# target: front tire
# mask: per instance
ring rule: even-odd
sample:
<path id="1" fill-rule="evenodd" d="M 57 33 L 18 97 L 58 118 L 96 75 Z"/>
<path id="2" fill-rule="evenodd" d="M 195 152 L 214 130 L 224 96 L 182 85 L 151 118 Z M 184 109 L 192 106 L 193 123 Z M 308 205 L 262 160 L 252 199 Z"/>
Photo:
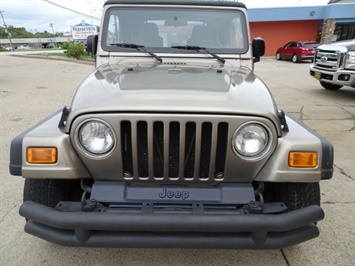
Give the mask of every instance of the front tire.
<path id="1" fill-rule="evenodd" d="M 269 184 L 269 188 L 268 188 L 271 193 L 269 193 L 267 198 L 267 202 L 283 202 L 288 208 L 291 211 L 303 208 L 308 206 L 315 205 L 320 205 L 320 189 L 318 181 L 317 183 L 277 183 Z"/>
<path id="2" fill-rule="evenodd" d="M 23 197 L 23 201 L 30 201 L 38 203 L 47 206 L 51 207 L 55 207 L 60 201 L 68 201 L 74 199 L 80 198 L 79 193 L 80 183 L 76 180 L 65 180 L 43 179 L 26 179 L 25 181 Z"/>
<path id="3" fill-rule="evenodd" d="M 281 56 L 280 53 L 276 53 L 276 60 L 281 60 Z"/>
<path id="4" fill-rule="evenodd" d="M 321 81 L 320 82 L 321 86 L 326 89 L 329 90 L 338 90 L 343 87 L 342 85 L 338 85 L 325 82 Z"/>

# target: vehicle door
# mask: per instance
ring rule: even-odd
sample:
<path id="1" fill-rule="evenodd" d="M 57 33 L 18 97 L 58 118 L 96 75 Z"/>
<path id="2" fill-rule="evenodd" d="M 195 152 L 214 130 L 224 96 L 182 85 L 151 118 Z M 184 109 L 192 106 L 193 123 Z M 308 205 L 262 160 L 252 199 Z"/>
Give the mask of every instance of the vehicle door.
<path id="1" fill-rule="evenodd" d="M 297 42 L 289 42 L 285 47 L 284 52 L 284 56 L 282 57 L 289 59 L 291 59 L 293 54 L 296 53 L 297 46 Z"/>

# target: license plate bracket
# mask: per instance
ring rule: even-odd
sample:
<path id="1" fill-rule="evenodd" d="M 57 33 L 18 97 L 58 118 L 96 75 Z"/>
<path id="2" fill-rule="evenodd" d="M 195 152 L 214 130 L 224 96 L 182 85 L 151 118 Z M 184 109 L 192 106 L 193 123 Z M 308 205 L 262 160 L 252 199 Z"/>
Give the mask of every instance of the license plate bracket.
<path id="1" fill-rule="evenodd" d="M 318 80 L 320 80 L 321 76 L 321 73 L 319 72 L 314 72 L 314 77 Z"/>

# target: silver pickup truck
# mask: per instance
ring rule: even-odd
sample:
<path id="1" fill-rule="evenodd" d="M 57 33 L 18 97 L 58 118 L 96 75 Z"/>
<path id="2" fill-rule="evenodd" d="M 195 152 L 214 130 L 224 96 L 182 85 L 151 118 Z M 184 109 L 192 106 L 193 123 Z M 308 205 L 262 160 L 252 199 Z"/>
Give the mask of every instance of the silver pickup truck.
<path id="1" fill-rule="evenodd" d="M 253 72 L 253 65 L 264 54 L 265 44 L 261 37 L 250 41 L 247 10 L 244 4 L 230 1 L 218 1 L 110 0 L 105 3 L 100 35 L 88 37 L 87 48 L 96 59 L 96 70 L 83 81 L 69 106 L 55 112 L 47 118 L 18 136 L 11 143 L 10 173 L 25 178 L 24 201 L 20 209 L 20 215 L 26 218 L 26 232 L 51 242 L 67 246 L 106 247 L 152 247 L 275 249 L 297 244 L 317 237 L 319 233 L 316 223 L 325 217 L 320 205 L 320 181 L 332 178 L 333 169 L 333 147 L 327 140 L 298 120 L 278 108 L 266 85 Z"/>
<path id="2" fill-rule="evenodd" d="M 344 86 L 348 86 L 355 87 L 355 40 L 351 40 L 343 41 L 327 44 L 322 45 L 317 48 L 315 53 L 314 62 L 310 67 L 310 75 L 317 79 L 324 88 L 328 90 L 338 90 Z"/>

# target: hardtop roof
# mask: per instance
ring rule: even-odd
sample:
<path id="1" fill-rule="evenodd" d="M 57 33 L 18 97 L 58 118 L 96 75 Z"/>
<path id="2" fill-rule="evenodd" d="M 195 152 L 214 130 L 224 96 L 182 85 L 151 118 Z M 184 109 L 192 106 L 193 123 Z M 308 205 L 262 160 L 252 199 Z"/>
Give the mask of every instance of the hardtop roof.
<path id="1" fill-rule="evenodd" d="M 135 5 L 145 4 L 146 5 L 162 5 L 160 4 L 169 5 L 181 5 L 202 6 L 200 5 L 209 6 L 217 6 L 234 7 L 247 8 L 244 4 L 239 2 L 222 0 L 223 1 L 217 0 L 192 0 L 194 1 L 186 0 L 139 0 L 135 1 L 129 0 L 107 0 L 104 5 L 124 4 Z"/>

